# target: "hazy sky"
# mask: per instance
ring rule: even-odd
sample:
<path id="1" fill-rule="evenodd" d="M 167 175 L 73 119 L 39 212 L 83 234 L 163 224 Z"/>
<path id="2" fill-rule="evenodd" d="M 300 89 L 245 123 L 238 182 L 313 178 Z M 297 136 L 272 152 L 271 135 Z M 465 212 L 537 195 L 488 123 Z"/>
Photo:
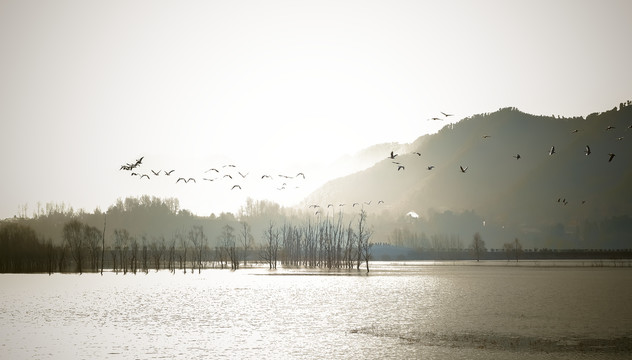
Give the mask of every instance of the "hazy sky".
<path id="1" fill-rule="evenodd" d="M 0 1 L 0 155 L 1 159 L 0 218 L 11 217 L 27 203 L 28 215 L 48 202 L 62 203 L 92 212 L 98 205 L 103 210 L 120 198 L 145 194 L 180 198 L 180 205 L 202 215 L 237 210 L 247 196 L 266 198 L 288 204 L 299 199 L 328 177 L 327 166 L 343 155 L 382 142 L 409 142 L 426 133 L 437 131 L 448 122 L 426 120 L 443 112 L 455 114 L 450 121 L 512 105 L 532 114 L 576 116 L 607 110 L 632 97 L 632 20 L 632 1 L 363 1 L 84 1 Z M 118 167 L 145 155 L 140 172 L 152 175 L 150 169 L 176 170 L 169 179 L 164 175 L 141 180 Z M 206 170 L 231 163 L 238 165 L 231 173 L 236 178 L 202 182 Z M 295 175 L 302 170 L 307 179 L 293 179 L 284 192 L 279 177 L 264 185 L 257 180 L 263 173 Z M 178 176 L 197 177 L 198 184 L 174 184 Z M 242 191 L 229 189 L 235 184 L 242 184 Z M 246 179 L 239 179 L 238 171 L 249 174 Z"/>

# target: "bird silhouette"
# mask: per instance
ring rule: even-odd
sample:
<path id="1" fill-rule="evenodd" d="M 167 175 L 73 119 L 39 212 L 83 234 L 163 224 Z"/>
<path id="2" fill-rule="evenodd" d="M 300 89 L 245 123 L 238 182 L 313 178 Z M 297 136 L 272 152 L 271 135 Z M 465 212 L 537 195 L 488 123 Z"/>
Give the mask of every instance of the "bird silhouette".
<path id="1" fill-rule="evenodd" d="M 168 175 L 172 175 L 170 174 L 176 170 L 171 169 L 173 170 L 168 171 L 164 171 L 165 175 L 170 176 Z"/>
<path id="2" fill-rule="evenodd" d="M 356 207 L 354 206 L 359 205 L 359 203 L 355 202 L 357 203 L 353 203 L 352 206 L 352 207 Z"/>
<path id="3" fill-rule="evenodd" d="M 398 156 L 398 154 L 395 154 L 392 150 L 390 153 L 390 159 L 395 159 L 396 156 Z"/>
<path id="4" fill-rule="evenodd" d="M 449 114 L 442 112 L 440 113 L 442 114 L 446 117 L 453 116 L 453 114 Z"/>
<path id="5" fill-rule="evenodd" d="M 236 188 L 240 189 L 241 190 L 242 189 L 241 186 L 236 184 L 237 185 L 233 185 L 231 189 L 232 190 Z"/>
<path id="6" fill-rule="evenodd" d="M 605 129 L 608 130 L 614 129 L 617 127 L 613 126 L 609 126 Z"/>
<path id="7" fill-rule="evenodd" d="M 402 165 L 398 165 L 398 170 L 397 168 L 398 171 L 403 170 L 405 170 L 405 167 Z"/>
<path id="8" fill-rule="evenodd" d="M 176 182 L 177 183 L 181 181 L 184 181 L 186 183 L 188 182 L 187 179 L 183 178 L 184 177 L 179 177 Z"/>
<path id="9" fill-rule="evenodd" d="M 553 146 L 550 148 L 549 155 L 551 155 L 555 154 L 555 146 Z"/>
<path id="10" fill-rule="evenodd" d="M 589 146 L 587 145 L 586 144 L 585 151 L 585 155 L 587 156 L 591 154 L 591 151 Z"/>
<path id="11" fill-rule="evenodd" d="M 302 176 L 303 178 L 304 180 L 305 178 L 305 177 L 304 173 L 300 172 L 294 177 Z"/>
<path id="12" fill-rule="evenodd" d="M 272 179 L 273 178 L 269 175 L 265 175 L 265 174 L 261 176 L 261 179 L 268 178 Z"/>
<path id="13" fill-rule="evenodd" d="M 613 153 L 609 153 L 608 156 L 609 154 L 609 158 L 608 162 L 611 162 L 616 155 Z"/>
<path id="14" fill-rule="evenodd" d="M 413 152 L 413 154 L 415 154 L 419 156 L 421 156 L 421 153 L 417 152 Z"/>
<path id="15" fill-rule="evenodd" d="M 436 120 L 434 121 L 439 120 L 444 120 L 442 119 L 437 117 L 433 117 L 429 119 L 432 120 Z"/>
<path id="16" fill-rule="evenodd" d="M 486 139 L 484 138 L 489 138 L 492 136 L 490 135 L 483 135 L 482 138 Z"/>
<path id="17" fill-rule="evenodd" d="M 378 203 L 378 205 L 384 203 L 384 201 L 383 200 L 379 200 Z"/>
<path id="18" fill-rule="evenodd" d="M 516 154 L 518 155 L 512 156 L 518 160 L 521 158 L 520 154 Z"/>
<path id="19" fill-rule="evenodd" d="M 228 178 L 232 179 L 232 176 L 228 174 L 226 174 L 222 177 L 226 178 L 224 177 L 228 177 Z"/>
<path id="20" fill-rule="evenodd" d="M 465 173 L 466 172 L 468 168 L 467 165 L 464 169 L 463 166 L 459 166 L 461 171 L 461 172 Z"/>
<path id="21" fill-rule="evenodd" d="M 152 168 L 151 172 L 156 176 L 159 176 L 161 171 L 163 170 L 154 171 Z"/>
<path id="22" fill-rule="evenodd" d="M 243 174 L 240 172 L 238 172 L 241 177 L 244 178 L 250 173 Z"/>
<path id="23" fill-rule="evenodd" d="M 142 174 L 140 177 L 141 180 L 144 176 L 145 177 L 148 179 L 150 179 L 150 178 L 147 174 Z"/>
<path id="24" fill-rule="evenodd" d="M 214 168 L 211 168 L 207 170 L 206 169 L 205 173 L 212 171 L 216 171 L 215 172 L 219 173 L 219 170 L 218 170 Z"/>
<path id="25" fill-rule="evenodd" d="M 427 169 L 430 170 L 434 169 L 436 167 L 433 165 L 429 166 L 428 165 Z"/>

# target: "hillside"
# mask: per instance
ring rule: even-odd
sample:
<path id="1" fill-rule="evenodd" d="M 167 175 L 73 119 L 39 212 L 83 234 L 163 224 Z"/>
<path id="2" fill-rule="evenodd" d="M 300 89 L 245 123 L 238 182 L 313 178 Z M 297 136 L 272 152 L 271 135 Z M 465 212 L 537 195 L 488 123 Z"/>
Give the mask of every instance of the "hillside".
<path id="1" fill-rule="evenodd" d="M 628 184 L 632 183 L 632 128 L 632 107 L 628 103 L 617 108 L 585 117 L 563 118 L 530 115 L 513 108 L 506 108 L 492 113 L 473 116 L 447 126 L 437 133 L 420 137 L 394 159 L 388 158 L 390 152 L 385 152 L 382 160 L 365 170 L 329 182 L 308 197 L 304 204 L 353 203 L 372 202 L 364 209 L 381 214 L 390 214 L 396 217 L 414 211 L 426 219 L 437 213 L 470 211 L 478 215 L 488 227 L 515 228 L 522 232 L 536 231 L 559 224 L 570 228 L 586 221 L 599 221 L 610 217 L 632 214 L 632 190 Z M 585 155 L 586 144 L 590 146 L 591 155 Z M 555 154 L 549 155 L 551 146 L 555 146 Z M 609 153 L 617 154 L 609 163 Z M 406 167 L 400 171 L 395 161 Z M 468 167 L 464 174 L 459 166 Z M 347 204 L 344 211 L 352 211 Z M 456 230 L 460 224 L 452 224 Z M 385 202 L 378 206 L 379 199 Z"/>

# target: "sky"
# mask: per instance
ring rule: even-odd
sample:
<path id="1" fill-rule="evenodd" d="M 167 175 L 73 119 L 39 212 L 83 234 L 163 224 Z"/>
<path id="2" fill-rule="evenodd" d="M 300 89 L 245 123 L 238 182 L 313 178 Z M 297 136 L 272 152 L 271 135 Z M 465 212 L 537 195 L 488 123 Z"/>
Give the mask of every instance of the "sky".
<path id="1" fill-rule="evenodd" d="M 336 160 L 378 143 L 407 143 L 466 117 L 511 106 L 538 115 L 584 116 L 612 108 L 632 97 L 631 1 L 508 1 L 500 0 L 396 1 L 185 1 L 61 1 L 0 0 L 0 158 L 1 164 L 0 219 L 24 213 L 30 217 L 48 202 L 90 211 L 105 210 L 118 199 L 144 195 L 179 198 L 181 207 L 203 216 L 237 211 L 247 197 L 271 200 L 290 207 L 330 178 L 344 175 L 345 169 L 333 167 Z M 142 165 L 134 170 L 152 177 L 140 179 L 119 167 L 143 156 Z M 151 170 L 173 170 L 172 176 L 152 176 Z M 176 183 L 177 177 L 196 177 L 196 183 Z M 266 173 L 274 179 L 260 179 Z M 446 119 L 441 112 L 455 115 Z"/>

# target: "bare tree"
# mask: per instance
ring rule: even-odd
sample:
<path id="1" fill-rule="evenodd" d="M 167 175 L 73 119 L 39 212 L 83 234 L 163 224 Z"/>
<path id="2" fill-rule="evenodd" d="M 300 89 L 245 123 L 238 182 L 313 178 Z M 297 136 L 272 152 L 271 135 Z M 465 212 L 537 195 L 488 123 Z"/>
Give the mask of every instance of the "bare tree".
<path id="1" fill-rule="evenodd" d="M 182 235 L 179 231 L 176 231 L 175 236 L 174 234 L 175 238 L 180 240 L 181 251 L 179 257 L 180 267 L 186 275 L 187 248 L 188 250 L 188 239 Z"/>
<path id="2" fill-rule="evenodd" d="M 166 249 L 165 241 L 164 237 L 161 237 L 161 241 L 160 242 L 156 239 L 151 239 L 153 240 L 150 246 L 151 257 L 153 258 L 154 262 L 154 266 L 156 271 L 160 270 L 160 264 Z"/>
<path id="3" fill-rule="evenodd" d="M 126 274 L 127 270 L 127 254 L 128 246 L 130 241 L 130 237 L 129 232 L 125 229 L 114 229 L 115 243 L 115 251 L 118 251 L 119 259 L 123 273 Z"/>
<path id="4" fill-rule="evenodd" d="M 68 222 L 64 225 L 63 230 L 64 240 L 68 247 L 70 251 L 71 256 L 75 262 L 77 272 L 82 273 L 83 247 L 84 246 L 83 242 L 84 238 L 83 229 L 83 224 L 75 219 Z"/>
<path id="5" fill-rule="evenodd" d="M 201 272 L 202 264 L 202 259 L 203 251 L 207 244 L 207 239 L 205 235 L 202 226 L 193 226 L 189 233 L 189 239 L 193 245 L 194 253 L 194 257 L 193 264 L 197 264 L 199 274 Z M 193 265 L 192 270 L 193 272 Z"/>
<path id="6" fill-rule="evenodd" d="M 522 253 L 522 246 L 518 238 L 515 238 L 514 243 L 514 249 L 516 262 L 518 262 L 519 258 L 519 257 Z"/>
<path id="7" fill-rule="evenodd" d="M 371 251 L 372 245 L 369 240 L 373 233 L 373 230 L 367 229 L 366 226 L 366 220 L 367 216 L 366 211 L 362 208 L 358 222 L 358 263 L 357 268 L 359 269 L 361 260 L 365 261 L 367 273 L 369 272 L 369 262 L 371 255 Z"/>
<path id="8" fill-rule="evenodd" d="M 239 267 L 239 262 L 236 249 L 236 244 L 234 232 L 234 228 L 227 224 L 222 228 L 222 232 L 220 236 L 221 249 L 219 250 L 226 254 L 231 264 L 231 270 L 235 270 Z"/>
<path id="9" fill-rule="evenodd" d="M 89 253 L 90 266 L 91 270 L 97 272 L 99 263 L 98 256 L 99 258 L 99 245 L 101 238 L 101 232 L 97 228 L 92 226 L 84 225 L 83 227 L 84 237 Z"/>
<path id="10" fill-rule="evenodd" d="M 102 235 L 102 239 L 101 258 L 101 275 L 103 275 L 104 260 L 105 250 L 105 234 L 106 228 L 107 214 L 104 214 L 104 225 Z"/>
<path id="11" fill-rule="evenodd" d="M 249 224 L 247 222 L 243 221 L 241 223 L 240 221 L 241 227 L 241 240 L 243 248 L 243 266 L 245 267 L 247 264 L 248 251 L 254 239 L 251 233 L 251 229 Z"/>
<path id="12" fill-rule="evenodd" d="M 485 243 L 482 239 L 479 233 L 478 232 L 474 234 L 474 235 L 471 247 L 471 249 L 477 261 L 480 261 L 480 256 L 486 252 Z"/>
<path id="13" fill-rule="evenodd" d="M 279 243 L 279 234 L 278 230 L 274 228 L 274 223 L 270 220 L 268 228 L 264 232 L 264 242 L 261 254 L 261 258 L 269 264 L 269 269 L 276 269 L 277 263 L 277 259 Z"/>

